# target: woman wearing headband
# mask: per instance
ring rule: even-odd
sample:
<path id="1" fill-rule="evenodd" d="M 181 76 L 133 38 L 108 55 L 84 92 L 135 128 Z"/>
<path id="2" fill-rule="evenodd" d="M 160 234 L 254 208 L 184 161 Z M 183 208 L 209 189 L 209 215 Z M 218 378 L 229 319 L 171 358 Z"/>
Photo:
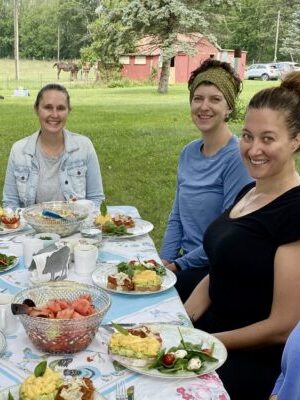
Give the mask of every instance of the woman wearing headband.
<path id="1" fill-rule="evenodd" d="M 240 91 L 241 82 L 228 63 L 210 59 L 203 62 L 201 66 L 192 73 L 188 83 L 190 94 L 191 115 L 194 123 L 201 133 L 203 139 L 197 139 L 186 145 L 180 156 L 178 168 L 177 188 L 172 210 L 170 214 L 160 255 L 167 268 L 177 273 L 177 289 L 184 302 L 196 285 L 208 272 L 207 257 L 203 249 L 203 235 L 208 225 L 226 209 L 230 206 L 241 189 L 251 181 L 242 162 L 239 152 L 238 140 L 232 133 L 227 123 L 231 114 L 235 107 L 235 101 Z"/>

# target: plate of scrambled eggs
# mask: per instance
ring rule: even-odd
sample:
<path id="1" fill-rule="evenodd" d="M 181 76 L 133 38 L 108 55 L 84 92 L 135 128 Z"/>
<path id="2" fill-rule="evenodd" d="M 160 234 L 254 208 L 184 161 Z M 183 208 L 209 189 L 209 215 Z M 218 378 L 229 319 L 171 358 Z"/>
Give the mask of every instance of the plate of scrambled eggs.
<path id="1" fill-rule="evenodd" d="M 21 384 L 17 384 L 19 385 L 15 385 L 1 390 L 0 388 L 0 400 L 8 400 L 9 393 L 12 395 L 14 400 L 22 400 L 22 399 L 19 394 Z M 94 400 L 105 400 L 105 398 L 103 396 L 96 392 L 94 396 Z M 37 400 L 38 398 L 34 399 Z M 55 398 L 52 399 L 55 400 Z"/>
<path id="2" fill-rule="evenodd" d="M 152 285 L 152 276 L 150 282 L 148 275 L 140 274 L 140 277 L 145 280 L 142 282 L 138 282 L 142 288 L 141 290 L 137 287 L 133 290 L 125 290 L 125 285 L 118 282 L 119 278 L 118 269 L 119 264 L 115 263 L 104 263 L 98 263 L 99 268 L 92 272 L 92 277 L 93 283 L 97 286 L 111 292 L 117 293 L 121 293 L 127 295 L 147 295 L 155 293 L 159 293 L 167 290 L 171 288 L 175 285 L 177 279 L 175 274 L 171 271 L 167 269 L 165 271 L 165 275 L 159 277 L 159 286 L 156 282 L 153 289 L 148 285 Z M 116 284 L 113 286 L 107 283 L 110 277 L 116 277 Z M 120 278 L 123 282 L 124 280 L 123 276 L 128 276 L 125 274 L 121 274 Z M 155 275 L 157 275 L 153 271 L 149 271 Z M 136 274 L 135 278 L 136 280 L 138 276 Z M 146 273 L 150 273 L 147 270 Z"/>
<path id="3" fill-rule="evenodd" d="M 130 370 L 137 372 L 141 374 L 151 376 L 157 378 L 169 378 L 173 379 L 184 378 L 190 378 L 209 373 L 217 369 L 226 361 L 227 355 L 227 351 L 222 342 L 212 335 L 203 331 L 189 327 L 161 324 L 151 325 L 151 330 L 159 334 L 161 342 L 159 346 L 152 346 L 154 353 L 149 356 L 149 347 L 146 341 L 143 349 L 141 347 L 143 338 L 138 338 L 139 343 L 136 343 L 137 340 L 135 335 L 124 335 L 123 340 L 120 340 L 121 333 L 116 333 L 112 335 L 109 344 L 110 354 L 112 358 Z M 170 373 L 162 373 L 160 369 L 154 366 L 155 362 L 151 364 L 139 362 L 149 357 L 153 358 L 156 353 L 156 358 L 160 360 L 161 354 L 160 349 L 174 349 L 179 347 L 182 337 L 188 345 L 195 345 L 202 349 L 207 348 L 211 349 L 212 360 L 206 360 L 194 368 L 181 369 L 176 371 L 174 370 Z M 178 358 L 182 358 L 181 355 L 178 354 Z"/>

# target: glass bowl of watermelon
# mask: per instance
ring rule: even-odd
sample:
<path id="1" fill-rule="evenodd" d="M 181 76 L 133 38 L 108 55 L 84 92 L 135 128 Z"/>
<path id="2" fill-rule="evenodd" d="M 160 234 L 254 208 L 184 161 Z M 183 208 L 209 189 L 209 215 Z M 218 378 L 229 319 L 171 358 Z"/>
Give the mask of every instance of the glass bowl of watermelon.
<path id="1" fill-rule="evenodd" d="M 110 306 L 111 302 L 109 294 L 103 290 L 91 285 L 70 281 L 62 281 L 43 283 L 23 290 L 17 293 L 12 302 L 18 304 L 29 304 L 28 299 L 35 303 L 26 309 L 26 314 L 20 314 L 19 317 L 29 338 L 34 345 L 40 350 L 52 353 L 74 353 L 85 349 L 93 340 L 100 324 L 103 318 Z"/>

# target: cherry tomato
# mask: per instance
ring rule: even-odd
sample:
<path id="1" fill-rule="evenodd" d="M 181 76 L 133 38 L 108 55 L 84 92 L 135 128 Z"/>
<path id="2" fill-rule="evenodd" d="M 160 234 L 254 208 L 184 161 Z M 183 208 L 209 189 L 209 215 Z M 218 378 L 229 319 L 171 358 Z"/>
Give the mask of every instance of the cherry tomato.
<path id="1" fill-rule="evenodd" d="M 167 353 L 162 357 L 162 363 L 164 366 L 169 367 L 173 365 L 176 359 L 177 358 L 173 355 L 175 354 Z"/>
<path id="2" fill-rule="evenodd" d="M 150 263 L 154 264 L 152 265 L 157 265 L 157 263 L 154 259 L 150 259 L 145 262 Z"/>
<path id="3" fill-rule="evenodd" d="M 211 355 L 212 354 L 212 350 L 208 348 L 203 348 L 205 349 L 201 349 L 202 354 L 203 353 L 207 353 L 205 354 Z"/>

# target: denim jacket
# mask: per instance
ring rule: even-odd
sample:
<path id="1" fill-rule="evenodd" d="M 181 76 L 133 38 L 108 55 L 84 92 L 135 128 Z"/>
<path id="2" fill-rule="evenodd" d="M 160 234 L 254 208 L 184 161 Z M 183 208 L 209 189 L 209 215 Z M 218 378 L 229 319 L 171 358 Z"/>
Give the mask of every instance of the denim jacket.
<path id="1" fill-rule="evenodd" d="M 63 194 L 66 200 L 73 198 L 80 199 L 88 199 L 93 201 L 97 207 L 104 198 L 101 174 L 96 152 L 90 139 L 82 135 L 77 134 L 64 130 L 65 153 L 62 158 L 59 173 L 59 179 Z M 39 167 L 36 155 L 36 148 L 39 131 L 16 142 L 12 147 L 8 162 L 3 192 L 3 205 L 14 209 L 18 207 L 27 207 L 35 203 L 36 197 L 39 173 Z"/>

